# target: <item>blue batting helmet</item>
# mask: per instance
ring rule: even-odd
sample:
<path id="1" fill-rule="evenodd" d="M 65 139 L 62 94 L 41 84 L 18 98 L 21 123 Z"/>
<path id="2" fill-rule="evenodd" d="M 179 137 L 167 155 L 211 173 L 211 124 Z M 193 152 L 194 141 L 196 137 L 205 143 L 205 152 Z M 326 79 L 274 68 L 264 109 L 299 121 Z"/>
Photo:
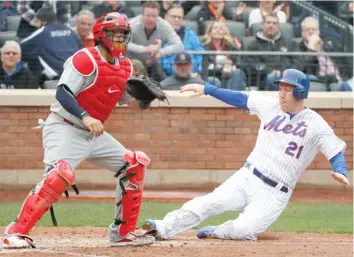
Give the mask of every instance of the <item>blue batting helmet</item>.
<path id="1" fill-rule="evenodd" d="M 288 69 L 283 72 L 283 75 L 281 79 L 274 82 L 276 84 L 280 84 L 278 83 L 283 82 L 294 86 L 293 95 L 296 99 L 304 99 L 308 98 L 308 96 L 310 85 L 310 81 L 308 77 L 302 72 L 298 70 L 294 69 Z"/>

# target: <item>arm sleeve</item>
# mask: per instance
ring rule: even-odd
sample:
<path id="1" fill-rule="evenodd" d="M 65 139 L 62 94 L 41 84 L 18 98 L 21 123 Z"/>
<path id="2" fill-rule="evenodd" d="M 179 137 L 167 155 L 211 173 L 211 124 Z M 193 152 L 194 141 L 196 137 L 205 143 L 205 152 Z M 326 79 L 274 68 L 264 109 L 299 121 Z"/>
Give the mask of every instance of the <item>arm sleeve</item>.
<path id="1" fill-rule="evenodd" d="M 259 91 L 252 91 L 249 95 L 247 105 L 251 115 L 257 115 L 262 122 L 266 117 L 267 117 L 270 110 L 276 105 L 278 100 L 277 99 L 273 97 L 267 96 L 258 92 Z"/>
<path id="2" fill-rule="evenodd" d="M 339 173 L 347 177 L 347 165 L 345 159 L 345 155 L 344 157 L 343 153 L 339 152 L 339 153 L 335 155 L 335 156 L 330 159 L 330 162 L 332 166 L 334 172 Z"/>
<path id="3" fill-rule="evenodd" d="M 30 35 L 22 40 L 20 43 L 22 58 L 26 61 L 31 60 L 38 57 L 38 54 L 39 50 L 37 46 L 38 46 L 38 40 L 40 40 L 42 32 L 43 32 L 45 27 L 42 27 L 34 32 Z"/>
<path id="4" fill-rule="evenodd" d="M 246 109 L 248 109 L 247 104 L 248 100 L 248 96 L 246 94 L 232 90 L 226 89 L 222 89 L 208 83 L 206 83 L 204 90 L 204 94 L 212 96 L 217 99 L 223 102 L 239 108 Z"/>
<path id="5" fill-rule="evenodd" d="M 81 120 L 83 117 L 88 115 L 86 111 L 80 107 L 78 103 L 70 89 L 64 84 L 60 84 L 57 88 L 56 94 L 56 98 L 66 111 L 73 115 Z"/>

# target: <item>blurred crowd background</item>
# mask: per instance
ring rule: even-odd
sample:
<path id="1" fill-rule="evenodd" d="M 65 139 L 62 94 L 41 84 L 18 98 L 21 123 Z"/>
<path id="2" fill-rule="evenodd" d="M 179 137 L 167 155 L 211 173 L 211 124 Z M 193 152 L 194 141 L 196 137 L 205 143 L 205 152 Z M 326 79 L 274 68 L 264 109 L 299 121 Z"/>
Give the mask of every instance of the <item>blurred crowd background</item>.
<path id="1" fill-rule="evenodd" d="M 280 78 L 284 69 L 295 68 L 307 73 L 311 80 L 311 91 L 353 91 L 353 1 L 280 1 L 270 0 L 248 1 L 174 1 L 170 0 L 156 1 L 51 1 L 0 1 L 0 40 L 1 54 L 0 89 L 54 89 L 63 69 L 63 65 L 67 58 L 81 48 L 95 46 L 92 29 L 96 19 L 107 12 L 118 12 L 126 16 L 131 25 L 132 35 L 126 55 L 131 58 L 137 74 L 144 74 L 160 82 L 164 90 L 176 90 L 188 83 L 203 83 L 207 81 L 219 87 L 235 90 L 278 90 L 272 82 Z"/>

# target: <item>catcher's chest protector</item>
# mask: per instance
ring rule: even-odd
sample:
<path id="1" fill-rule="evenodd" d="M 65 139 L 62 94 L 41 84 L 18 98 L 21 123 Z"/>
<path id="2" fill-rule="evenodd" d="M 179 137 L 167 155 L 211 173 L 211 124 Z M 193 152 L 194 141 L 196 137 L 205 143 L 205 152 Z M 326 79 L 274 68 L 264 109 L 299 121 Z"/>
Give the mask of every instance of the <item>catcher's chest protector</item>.
<path id="1" fill-rule="evenodd" d="M 59 202 L 61 196 L 68 186 L 75 184 L 75 176 L 69 165 L 64 161 L 58 160 L 56 164 L 47 174 L 46 178 L 43 180 L 39 190 L 30 192 L 30 193 L 23 203 L 21 210 L 15 222 L 11 223 L 6 229 L 5 234 L 16 234 L 26 236 L 29 232 L 41 218 L 49 209 L 53 203 Z"/>
<path id="2" fill-rule="evenodd" d="M 130 60 L 126 58 L 119 61 L 119 65 L 113 65 L 106 62 L 102 61 L 101 57 L 95 48 L 89 48 L 86 50 L 81 50 L 74 55 L 73 60 L 74 67 L 81 73 L 87 76 L 93 73 L 96 68 L 98 72 L 93 83 L 77 95 L 76 98 L 80 106 L 89 113 L 89 115 L 99 120 L 103 123 L 107 119 L 125 90 L 126 84 L 126 80 L 131 76 L 132 70 L 132 66 Z M 93 60 L 95 63 L 92 65 Z"/>

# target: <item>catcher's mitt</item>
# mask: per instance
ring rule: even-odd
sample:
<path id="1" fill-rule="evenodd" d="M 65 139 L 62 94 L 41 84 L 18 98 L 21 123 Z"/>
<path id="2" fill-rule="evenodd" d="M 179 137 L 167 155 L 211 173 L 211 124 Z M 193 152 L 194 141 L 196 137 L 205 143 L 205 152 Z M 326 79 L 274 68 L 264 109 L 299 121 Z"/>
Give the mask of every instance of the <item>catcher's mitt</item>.
<path id="1" fill-rule="evenodd" d="M 167 100 L 167 96 L 166 95 L 161 88 L 158 82 L 155 81 L 145 76 L 141 75 L 137 76 L 133 76 L 127 79 L 127 87 L 126 89 L 129 94 L 137 100 L 145 102 L 151 102 L 156 99 L 163 101 Z"/>

